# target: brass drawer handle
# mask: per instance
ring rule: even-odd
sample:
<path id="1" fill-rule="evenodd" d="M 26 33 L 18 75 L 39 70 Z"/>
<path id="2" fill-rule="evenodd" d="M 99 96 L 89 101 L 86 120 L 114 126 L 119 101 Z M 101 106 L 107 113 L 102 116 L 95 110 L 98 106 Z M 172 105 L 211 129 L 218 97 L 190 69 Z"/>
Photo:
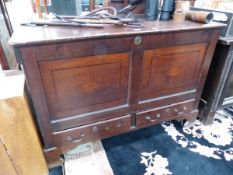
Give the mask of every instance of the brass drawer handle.
<path id="1" fill-rule="evenodd" d="M 181 115 L 185 113 L 185 111 L 179 111 L 179 110 L 175 108 L 174 111 L 179 115 Z"/>
<path id="2" fill-rule="evenodd" d="M 82 141 L 82 139 L 80 138 L 76 138 L 78 139 L 73 140 L 73 143 L 77 143 Z"/>
<path id="3" fill-rule="evenodd" d="M 75 143 L 82 141 L 82 139 L 80 138 L 73 139 L 71 136 L 67 136 L 66 139 L 67 141 L 71 141 Z"/>
<path id="4" fill-rule="evenodd" d="M 119 123 L 116 125 L 118 129 L 119 128 L 122 126 L 122 123 Z"/>
<path id="5" fill-rule="evenodd" d="M 161 115 L 160 114 L 156 114 L 156 119 L 160 119 Z"/>
<path id="6" fill-rule="evenodd" d="M 175 108 L 174 111 L 174 112 L 178 113 L 179 111 L 179 110 Z"/>
<path id="7" fill-rule="evenodd" d="M 155 122 L 155 120 L 156 122 L 158 118 L 156 116 L 156 119 L 151 119 L 151 117 L 149 116 L 145 116 L 145 119 L 149 121 L 151 123 Z"/>
<path id="8" fill-rule="evenodd" d="M 98 127 L 96 126 L 95 125 L 92 129 L 92 130 L 94 133 L 98 132 Z"/>
<path id="9" fill-rule="evenodd" d="M 184 113 L 186 112 L 182 111 L 177 113 L 179 115 L 185 114 Z"/>
<path id="10" fill-rule="evenodd" d="M 146 121 L 147 120 L 151 120 L 151 117 L 149 116 L 145 116 Z"/>
<path id="11" fill-rule="evenodd" d="M 74 139 L 70 136 L 67 136 L 66 139 L 68 141 L 70 141 Z"/>

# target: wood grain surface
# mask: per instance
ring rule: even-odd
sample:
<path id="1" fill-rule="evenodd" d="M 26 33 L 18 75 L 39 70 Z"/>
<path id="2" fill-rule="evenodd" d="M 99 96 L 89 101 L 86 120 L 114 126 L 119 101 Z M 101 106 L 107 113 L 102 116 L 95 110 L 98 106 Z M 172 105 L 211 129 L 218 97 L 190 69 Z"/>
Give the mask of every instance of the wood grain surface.
<path id="1" fill-rule="evenodd" d="M 24 91 L 24 86 L 25 80 L 24 76 L 22 72 L 16 71 L 10 71 L 8 72 L 0 73 L 1 79 L 1 83 L 0 90 L 1 94 L 7 94 L 0 96 L 0 121 L 1 125 L 0 130 L 0 136 L 5 147 L 7 151 L 10 156 L 11 160 L 18 175 L 47 175 L 48 171 L 39 139 L 35 127 L 32 117 Z M 2 167 L 2 161 L 1 164 Z"/>
<path id="2" fill-rule="evenodd" d="M 226 26 L 225 24 L 219 23 L 202 24 L 188 21 L 184 21 L 184 23 L 176 23 L 172 21 L 162 21 L 158 22 L 154 21 L 148 21 L 142 20 L 140 21 L 145 27 L 140 29 L 137 28 L 119 27 L 112 25 L 108 25 L 103 29 L 86 28 L 74 27 L 65 27 L 39 26 L 35 27 L 27 26 L 22 26 L 18 28 L 14 33 L 8 43 L 13 46 L 24 46 L 26 45 L 52 43 L 78 41 L 76 40 L 89 39 L 99 38 L 114 37 L 118 37 L 135 35 L 146 34 L 153 34 L 166 33 L 178 31 L 193 31 L 193 30 L 217 28 Z"/>
<path id="3" fill-rule="evenodd" d="M 6 58 L 1 42 L 0 44 L 0 65 L 3 70 L 5 70 L 9 69 L 8 63 Z"/>
<path id="4" fill-rule="evenodd" d="M 7 151 L 4 145 L 0 139 L 0 163 L 1 161 L 0 166 L 0 173 L 4 175 L 16 175 L 19 173 L 17 173 L 13 163 L 10 157 L 10 156 Z"/>

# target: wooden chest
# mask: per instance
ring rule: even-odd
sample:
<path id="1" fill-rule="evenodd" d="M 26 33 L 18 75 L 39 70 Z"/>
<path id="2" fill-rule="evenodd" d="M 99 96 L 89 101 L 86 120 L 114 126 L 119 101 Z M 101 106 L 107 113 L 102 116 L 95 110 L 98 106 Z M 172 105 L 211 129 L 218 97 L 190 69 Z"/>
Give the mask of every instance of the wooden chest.
<path id="1" fill-rule="evenodd" d="M 181 24 L 173 24 L 173 22 L 148 22 L 144 21 L 144 29 L 121 28 L 109 26 L 104 29 L 70 28 L 52 27 L 21 27 L 11 38 L 10 43 L 14 48 L 18 59 L 24 66 L 29 90 L 35 110 L 38 123 L 48 161 L 54 160 L 61 154 L 79 144 L 98 139 L 109 137 L 169 120 L 178 119 L 184 119 L 191 120 L 196 118 L 198 110 L 197 109 L 205 80 L 219 33 L 220 28 L 224 25 L 216 24 L 204 25 L 186 21 Z"/>

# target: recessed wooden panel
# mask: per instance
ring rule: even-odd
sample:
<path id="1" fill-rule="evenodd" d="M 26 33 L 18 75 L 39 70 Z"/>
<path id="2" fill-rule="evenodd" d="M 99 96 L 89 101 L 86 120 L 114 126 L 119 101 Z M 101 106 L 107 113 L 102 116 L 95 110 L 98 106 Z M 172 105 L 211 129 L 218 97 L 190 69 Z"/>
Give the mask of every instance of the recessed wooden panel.
<path id="1" fill-rule="evenodd" d="M 203 62 L 206 48 L 208 44 L 204 43 L 202 44 L 197 44 L 181 46 L 166 48 L 162 48 L 150 50 L 146 50 L 144 53 L 143 64 L 143 80 L 141 86 L 141 100 L 145 99 L 154 98 L 165 95 L 169 95 L 173 93 L 178 93 L 184 90 L 191 90 L 196 88 L 195 85 L 198 79 L 198 75 L 200 74 L 201 66 Z"/>
<path id="2" fill-rule="evenodd" d="M 123 54 L 117 54 L 87 57 L 76 59 L 67 59 L 61 60 L 40 62 L 39 65 L 41 71 L 42 79 L 45 91 L 50 112 L 53 118 L 57 119 L 62 117 L 90 112 L 118 106 L 126 104 L 129 65 L 128 61 L 129 57 L 128 53 Z"/>

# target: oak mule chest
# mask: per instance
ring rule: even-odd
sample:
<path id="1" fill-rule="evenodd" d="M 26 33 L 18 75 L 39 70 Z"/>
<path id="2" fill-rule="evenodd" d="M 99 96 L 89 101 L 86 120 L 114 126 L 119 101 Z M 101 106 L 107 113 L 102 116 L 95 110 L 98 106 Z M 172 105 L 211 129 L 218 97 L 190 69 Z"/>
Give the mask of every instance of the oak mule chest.
<path id="1" fill-rule="evenodd" d="M 78 145 L 93 140 L 109 137 L 156 124 L 165 121 L 176 119 L 194 120 L 197 116 L 200 97 L 220 30 L 223 25 L 214 23 L 210 24 L 200 24 L 187 21 L 177 24 L 170 22 L 144 22 L 144 28 L 140 29 L 124 28 L 112 26 L 108 26 L 103 29 L 60 27 L 20 27 L 13 35 L 9 42 L 14 48 L 19 62 L 23 64 L 29 90 L 36 113 L 36 117 L 44 147 L 45 154 L 48 162 L 57 160 L 61 154 Z"/>

